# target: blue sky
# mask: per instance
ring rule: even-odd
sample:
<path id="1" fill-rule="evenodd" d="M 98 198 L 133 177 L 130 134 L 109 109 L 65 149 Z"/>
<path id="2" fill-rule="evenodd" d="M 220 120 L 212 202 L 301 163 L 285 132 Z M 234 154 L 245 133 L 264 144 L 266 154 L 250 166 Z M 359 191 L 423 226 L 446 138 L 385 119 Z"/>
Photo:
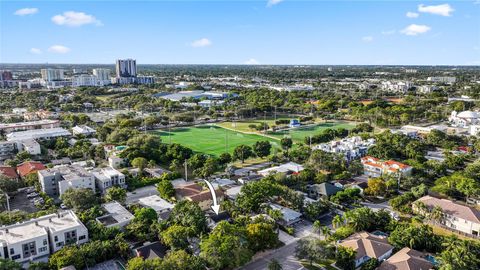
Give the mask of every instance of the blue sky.
<path id="1" fill-rule="evenodd" d="M 0 1 L 0 63 L 113 63 L 116 58 L 136 58 L 139 64 L 309 64 L 327 65 L 342 64 L 480 65 L 480 1 L 387 1 L 306 1 L 284 0 L 246 1 L 52 1 Z"/>

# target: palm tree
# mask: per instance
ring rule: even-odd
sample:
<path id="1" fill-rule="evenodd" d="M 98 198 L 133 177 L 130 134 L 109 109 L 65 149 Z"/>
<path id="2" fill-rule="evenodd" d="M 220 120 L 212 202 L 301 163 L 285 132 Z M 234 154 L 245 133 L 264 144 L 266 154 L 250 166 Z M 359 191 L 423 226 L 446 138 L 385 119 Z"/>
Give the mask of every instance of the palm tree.
<path id="1" fill-rule="evenodd" d="M 435 223 L 439 222 L 442 218 L 443 217 L 443 213 L 442 209 L 438 206 L 436 206 L 430 211 L 429 215 L 429 219 L 431 220 Z"/>
<path id="2" fill-rule="evenodd" d="M 342 216 L 338 215 L 337 215 L 333 218 L 332 223 L 333 227 L 336 228 L 337 228 L 343 225 L 345 221 L 345 220 Z"/>
<path id="3" fill-rule="evenodd" d="M 275 259 L 272 259 L 268 265 L 268 270 L 282 270 L 283 268 L 279 262 Z"/>
<path id="4" fill-rule="evenodd" d="M 314 232 L 319 234 L 321 233 L 322 225 L 319 220 L 316 220 L 313 224 L 313 230 Z"/>

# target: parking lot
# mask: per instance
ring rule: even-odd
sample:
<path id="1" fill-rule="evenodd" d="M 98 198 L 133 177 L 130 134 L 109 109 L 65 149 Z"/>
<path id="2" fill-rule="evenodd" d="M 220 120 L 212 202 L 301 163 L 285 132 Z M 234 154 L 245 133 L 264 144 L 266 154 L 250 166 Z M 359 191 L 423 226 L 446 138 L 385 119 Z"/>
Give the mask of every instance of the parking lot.
<path id="1" fill-rule="evenodd" d="M 10 209 L 13 210 L 19 210 L 24 211 L 28 213 L 33 213 L 38 211 L 37 207 L 34 204 L 34 203 L 30 200 L 34 198 L 27 198 L 29 192 L 26 191 L 29 189 L 22 189 L 15 194 L 10 196 Z M 37 199 L 40 196 L 36 196 Z"/>

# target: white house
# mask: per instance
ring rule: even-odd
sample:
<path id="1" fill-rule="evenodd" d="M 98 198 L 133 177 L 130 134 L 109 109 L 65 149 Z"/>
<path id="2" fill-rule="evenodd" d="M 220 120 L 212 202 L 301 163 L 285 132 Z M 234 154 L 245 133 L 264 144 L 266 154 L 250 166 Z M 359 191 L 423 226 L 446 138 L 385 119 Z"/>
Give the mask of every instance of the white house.
<path id="1" fill-rule="evenodd" d="M 113 227 L 117 227 L 122 228 L 129 224 L 134 218 L 133 214 L 132 214 L 125 208 L 119 203 L 114 201 L 102 204 L 102 208 L 108 213 L 95 219 L 107 228 Z"/>
<path id="2" fill-rule="evenodd" d="M 92 171 L 92 173 L 95 179 L 97 189 L 101 191 L 103 193 L 109 188 L 114 186 L 118 186 L 126 189 L 125 175 L 117 170 L 113 168 L 109 167 L 105 167 L 107 168 L 96 169 Z"/>
<path id="3" fill-rule="evenodd" d="M 345 247 L 352 248 L 355 252 L 356 250 L 355 265 L 356 268 L 360 266 L 367 261 L 372 258 L 374 258 L 381 262 L 391 256 L 393 251 L 394 247 L 388 243 L 387 238 L 383 236 L 379 236 L 366 232 L 360 232 L 354 234 L 343 240 L 339 244 Z"/>
<path id="4" fill-rule="evenodd" d="M 475 208 L 464 205 L 445 199 L 441 199 L 430 196 L 424 196 L 416 201 L 424 204 L 428 209 L 432 209 L 435 207 L 439 207 L 443 213 L 442 218 L 440 221 L 441 224 L 453 230 L 459 231 L 470 235 L 476 237 L 480 237 L 480 211 Z M 414 212 L 422 214 L 421 212 L 422 210 L 417 207 L 417 203 L 415 203 L 411 206 Z"/>
<path id="5" fill-rule="evenodd" d="M 78 126 L 78 125 L 74 127 L 73 126 L 72 131 L 74 135 L 79 135 L 90 136 L 95 134 L 96 132 L 96 130 L 90 127 L 85 125 L 82 125 Z"/>
<path id="6" fill-rule="evenodd" d="M 38 171 L 39 182 L 40 182 L 43 192 L 50 196 L 60 196 L 67 190 L 71 188 L 77 189 L 78 188 L 87 188 L 91 189 L 95 192 L 95 179 L 92 173 L 86 171 L 83 167 L 72 165 L 62 165 L 47 169 Z"/>
<path id="7" fill-rule="evenodd" d="M 277 173 L 291 173 L 295 174 L 300 172 L 304 170 L 304 167 L 301 165 L 293 162 L 289 162 L 281 165 L 268 168 L 257 172 L 259 175 L 266 176 Z"/>
<path id="8" fill-rule="evenodd" d="M 411 166 L 392 160 L 383 161 L 374 157 L 370 156 L 366 156 L 361 158 L 361 162 L 364 167 L 364 174 L 370 177 L 379 177 L 384 174 L 389 174 L 407 176 L 411 175 L 413 169 Z"/>
<path id="9" fill-rule="evenodd" d="M 455 112 L 457 111 L 452 111 L 450 116 L 448 119 L 451 125 L 457 127 L 464 128 L 468 128 L 469 126 L 474 125 L 480 124 L 480 113 L 476 111 L 463 111 L 459 113 Z"/>
<path id="10" fill-rule="evenodd" d="M 29 220 L 21 223 L 0 227 L 0 257 L 22 263 L 26 266 L 29 262 L 36 261 L 46 261 L 51 254 L 61 249 L 63 246 L 71 244 L 82 244 L 88 242 L 88 230 L 84 225 L 77 217 L 73 211 L 64 211 L 57 214 L 52 214 Z"/>

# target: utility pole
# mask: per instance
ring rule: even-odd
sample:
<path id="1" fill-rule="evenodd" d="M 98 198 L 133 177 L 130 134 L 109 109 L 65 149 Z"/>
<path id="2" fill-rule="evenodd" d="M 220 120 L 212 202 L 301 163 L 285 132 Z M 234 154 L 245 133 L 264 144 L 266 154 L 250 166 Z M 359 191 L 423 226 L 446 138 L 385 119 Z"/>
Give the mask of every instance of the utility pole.
<path id="1" fill-rule="evenodd" d="M 266 111 L 264 111 L 264 134 L 266 134 L 267 125 L 266 120 Z"/>
<path id="2" fill-rule="evenodd" d="M 188 181 L 188 167 L 187 160 L 186 158 L 184 162 L 185 176 L 185 181 Z"/>

